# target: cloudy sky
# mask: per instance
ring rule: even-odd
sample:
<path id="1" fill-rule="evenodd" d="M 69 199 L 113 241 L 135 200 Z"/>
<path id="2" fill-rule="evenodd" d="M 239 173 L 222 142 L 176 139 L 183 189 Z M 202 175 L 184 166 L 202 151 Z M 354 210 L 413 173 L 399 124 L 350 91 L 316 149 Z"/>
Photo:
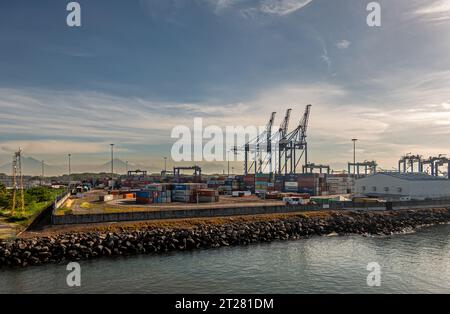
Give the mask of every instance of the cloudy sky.
<path id="1" fill-rule="evenodd" d="M 192 125 L 194 117 L 203 117 L 204 124 L 225 125 L 265 125 L 272 110 L 279 112 L 275 124 L 279 124 L 286 108 L 293 107 L 292 126 L 298 121 L 306 104 L 312 104 L 309 134 L 310 160 L 319 163 L 328 163 L 341 170 L 352 157 L 351 137 L 358 137 L 358 160 L 376 160 L 384 169 L 391 169 L 402 154 L 409 153 L 428 155 L 450 152 L 450 0 L 408 0 L 380 1 L 382 12 L 382 27 L 370 28 L 366 23 L 368 0 L 155 0 L 126 1 L 112 0 L 80 0 L 82 26 L 73 28 L 66 26 L 66 6 L 69 1 L 55 0 L 25 1 L 0 1 L 0 164 L 8 162 L 13 151 L 20 146 L 26 155 L 46 160 L 50 164 L 63 164 L 68 151 L 74 156 L 74 164 L 101 164 L 109 159 L 109 143 L 116 143 L 118 157 L 136 163 L 159 167 L 163 156 L 169 156 L 172 143 L 171 130 L 176 125 Z"/>

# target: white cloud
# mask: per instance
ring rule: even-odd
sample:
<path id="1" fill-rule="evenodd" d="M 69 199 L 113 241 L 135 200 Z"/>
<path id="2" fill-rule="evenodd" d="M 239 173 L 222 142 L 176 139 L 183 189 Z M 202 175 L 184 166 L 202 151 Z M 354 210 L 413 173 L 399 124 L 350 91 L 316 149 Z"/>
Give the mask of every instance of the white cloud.
<path id="1" fill-rule="evenodd" d="M 241 2 L 243 0 L 205 0 L 207 3 L 213 6 L 213 9 L 215 13 L 219 13 L 223 11 L 224 10 L 231 8 L 235 5 Z"/>
<path id="2" fill-rule="evenodd" d="M 360 159 L 375 160 L 386 168 L 394 167 L 399 156 L 407 152 L 423 154 L 449 153 L 445 145 L 450 129 L 450 104 L 448 84 L 450 72 L 446 71 L 417 75 L 405 71 L 399 72 L 393 71 L 388 74 L 366 81 L 371 86 L 380 92 L 379 96 L 361 99 L 355 96 L 354 91 L 335 84 L 288 84 L 265 90 L 251 100 L 228 104 L 184 103 L 159 103 L 144 99 L 119 97 L 104 94 L 83 92 L 69 93 L 0 89 L 0 131 L 2 135 L 0 142 L 0 153 L 9 158 L 10 152 L 21 146 L 30 154 L 46 153 L 61 157 L 68 151 L 76 151 L 81 155 L 91 153 L 104 153 L 111 141 L 120 146 L 134 144 L 138 147 L 149 145 L 167 145 L 171 142 L 170 131 L 176 125 L 192 126 L 193 117 L 204 117 L 204 126 L 266 125 L 271 111 L 277 111 L 275 126 L 279 125 L 287 108 L 292 108 L 293 112 L 290 127 L 294 128 L 300 119 L 305 105 L 311 103 L 312 107 L 309 135 L 311 160 L 341 166 L 351 158 L 351 138 L 357 136 L 360 140 Z M 127 152 L 128 158 L 145 158 L 139 147 Z"/>
<path id="3" fill-rule="evenodd" d="M 328 54 L 328 53 L 327 49 L 323 49 L 321 56 L 322 61 L 324 61 L 327 65 L 328 68 L 332 67 L 331 66 L 331 60 Z"/>
<path id="4" fill-rule="evenodd" d="M 412 12 L 412 16 L 420 18 L 426 21 L 437 23 L 441 23 L 443 22 L 450 21 L 450 0 L 435 0 L 430 2 L 429 1 L 426 5 L 422 5 Z"/>
<path id="5" fill-rule="evenodd" d="M 330 70 L 332 63 L 332 61 L 329 55 L 327 45 L 323 38 L 321 37 L 317 37 L 317 39 L 320 44 L 322 48 L 322 51 L 320 56 L 322 61 L 326 63 L 329 70 Z"/>
<path id="6" fill-rule="evenodd" d="M 345 49 L 349 48 L 351 43 L 347 40 L 342 40 L 336 43 L 336 47 L 339 49 Z"/>
<path id="7" fill-rule="evenodd" d="M 436 0 L 416 10 L 415 13 L 419 15 L 424 14 L 437 14 L 446 13 L 450 12 L 450 1 L 448 0 Z"/>
<path id="8" fill-rule="evenodd" d="M 249 18 L 255 18 L 262 13 L 262 14 L 283 16 L 288 15 L 301 9 L 313 1 L 314 0 L 254 0 L 250 1 L 242 0 L 205 0 L 210 6 L 211 4 L 215 13 L 220 13 L 228 9 L 235 8 L 242 17 Z"/>
<path id="9" fill-rule="evenodd" d="M 313 1 L 311 0 L 266 0 L 261 3 L 260 10 L 264 13 L 278 15 L 287 15 L 292 13 L 300 9 L 301 9 Z"/>
<path id="10" fill-rule="evenodd" d="M 66 154 L 69 152 L 81 152 L 85 154 L 107 152 L 109 151 L 109 142 L 98 142 L 94 143 L 64 140 L 38 140 L 26 141 L 22 140 L 20 141 L 6 141 L 0 143 L 0 150 L 5 153 L 10 154 L 18 150 L 19 147 L 28 154 Z"/>

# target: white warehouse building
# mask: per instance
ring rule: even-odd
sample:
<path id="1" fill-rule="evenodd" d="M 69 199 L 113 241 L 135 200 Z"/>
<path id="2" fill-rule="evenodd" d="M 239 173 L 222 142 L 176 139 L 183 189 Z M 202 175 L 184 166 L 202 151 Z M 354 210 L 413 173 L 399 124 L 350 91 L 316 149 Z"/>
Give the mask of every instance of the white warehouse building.
<path id="1" fill-rule="evenodd" d="M 422 173 L 403 173 L 386 172 L 382 173 L 378 173 L 355 180 L 355 195 L 363 195 L 371 197 L 377 197 L 384 198 L 388 200 L 406 200 L 410 199 L 414 200 L 435 199 L 450 199 L 450 180 L 442 177 L 437 177 Z"/>

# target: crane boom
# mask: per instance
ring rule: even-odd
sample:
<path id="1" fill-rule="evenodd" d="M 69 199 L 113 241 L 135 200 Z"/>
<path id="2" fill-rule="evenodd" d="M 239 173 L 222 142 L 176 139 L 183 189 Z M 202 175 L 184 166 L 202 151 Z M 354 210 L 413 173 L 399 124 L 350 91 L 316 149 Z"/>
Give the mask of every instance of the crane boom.
<path id="1" fill-rule="evenodd" d="M 311 105 L 307 105 L 305 110 L 302 122 L 302 138 L 305 138 L 306 136 L 306 132 L 308 127 L 310 112 Z"/>
<path id="2" fill-rule="evenodd" d="M 279 131 L 281 139 L 285 138 L 287 134 L 290 117 L 292 109 L 288 108 L 290 109 L 287 109 L 284 119 L 281 125 L 280 126 Z"/>

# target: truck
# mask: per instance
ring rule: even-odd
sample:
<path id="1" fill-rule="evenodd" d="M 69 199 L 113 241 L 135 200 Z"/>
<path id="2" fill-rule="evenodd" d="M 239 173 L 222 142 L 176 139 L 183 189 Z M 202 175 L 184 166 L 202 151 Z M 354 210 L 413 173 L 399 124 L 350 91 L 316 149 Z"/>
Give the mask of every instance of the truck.
<path id="1" fill-rule="evenodd" d="M 309 204 L 310 200 L 309 198 L 305 198 L 297 196 L 288 196 L 290 197 L 285 197 L 283 198 L 283 202 L 287 205 L 305 205 Z"/>

